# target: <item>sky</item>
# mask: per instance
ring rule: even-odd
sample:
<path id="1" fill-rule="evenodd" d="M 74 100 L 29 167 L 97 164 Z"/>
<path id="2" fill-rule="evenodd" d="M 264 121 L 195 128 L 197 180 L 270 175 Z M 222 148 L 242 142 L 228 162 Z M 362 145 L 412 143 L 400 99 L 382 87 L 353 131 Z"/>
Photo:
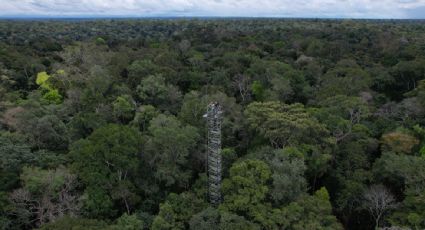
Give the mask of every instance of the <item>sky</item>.
<path id="1" fill-rule="evenodd" d="M 425 19 L 425 0 L 0 0 L 0 17 L 200 17 L 204 16 L 227 17 L 260 17 L 321 18 L 352 18 L 407 19 Z"/>

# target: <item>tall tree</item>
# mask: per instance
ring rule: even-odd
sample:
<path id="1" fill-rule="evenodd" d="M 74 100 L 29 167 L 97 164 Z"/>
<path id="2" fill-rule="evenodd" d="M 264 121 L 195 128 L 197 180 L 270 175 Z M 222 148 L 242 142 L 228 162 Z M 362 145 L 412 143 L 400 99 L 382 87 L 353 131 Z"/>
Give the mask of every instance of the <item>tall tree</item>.
<path id="1" fill-rule="evenodd" d="M 164 186 L 169 187 L 175 186 L 180 187 L 187 187 L 189 180 L 191 177 L 191 171 L 187 164 L 189 161 L 190 154 L 194 149 L 199 138 L 199 135 L 196 128 L 188 125 L 184 126 L 173 116 L 168 116 L 161 114 L 154 118 L 153 118 L 148 129 L 149 133 L 148 139 L 145 146 L 145 159 L 154 171 L 154 177 L 164 185 Z"/>
<path id="2" fill-rule="evenodd" d="M 94 131 L 88 138 L 78 141 L 71 146 L 71 155 L 73 162 L 72 167 L 82 180 L 85 185 L 85 207 L 88 216 L 95 217 L 106 217 L 113 216 L 114 210 L 122 205 L 127 212 L 131 212 L 139 198 L 135 191 L 134 178 L 137 177 L 137 171 L 139 166 L 141 149 L 141 135 L 137 130 L 124 126 L 113 124 L 109 124 Z"/>
<path id="3" fill-rule="evenodd" d="M 295 104 L 289 105 L 277 102 L 253 102 L 246 108 L 245 113 L 248 125 L 270 141 L 271 145 L 275 147 L 279 147 L 302 144 L 312 144 L 332 142 L 332 141 L 326 128 L 315 119 L 309 115 L 302 104 Z"/>
<path id="4" fill-rule="evenodd" d="M 73 216 L 78 215 L 80 208 L 76 191 L 78 184 L 76 176 L 70 173 L 68 169 L 64 167 L 60 167 L 54 170 L 43 170 L 39 168 L 24 168 L 21 178 L 24 187 L 15 190 L 11 193 L 10 197 L 13 207 L 11 211 L 18 219 L 17 224 L 22 227 L 29 226 L 39 226 L 45 223 L 54 221 L 57 219 L 66 215 Z"/>
<path id="5" fill-rule="evenodd" d="M 375 220 L 375 229 L 378 229 L 381 221 L 386 213 L 395 207 L 395 199 L 389 190 L 382 185 L 374 185 L 367 189 L 364 193 L 364 205 L 365 207 L 373 217 Z"/>

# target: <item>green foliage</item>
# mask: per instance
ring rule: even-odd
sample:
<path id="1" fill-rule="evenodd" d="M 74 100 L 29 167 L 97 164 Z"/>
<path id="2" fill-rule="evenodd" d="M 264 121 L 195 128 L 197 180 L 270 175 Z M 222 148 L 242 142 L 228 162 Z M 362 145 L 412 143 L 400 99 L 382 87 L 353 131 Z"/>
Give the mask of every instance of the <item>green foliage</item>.
<path id="1" fill-rule="evenodd" d="M 94 130 L 103 126 L 106 125 L 106 122 L 101 115 L 102 114 L 94 113 L 79 113 L 74 116 L 71 121 L 67 124 L 71 139 L 74 141 L 84 138 L 90 135 Z"/>
<path id="2" fill-rule="evenodd" d="M 424 24 L 417 21 L 244 19 L 223 20 L 132 20 L 26 21 L 0 20 L 0 229 L 226 229 L 342 229 L 335 216 L 348 230 L 373 229 L 373 219 L 363 207 L 365 193 L 372 184 L 384 184 L 395 197 L 397 205 L 379 221 L 380 226 L 424 229 L 425 153 L 425 87 Z M 206 144 L 205 106 L 212 102 L 218 102 L 223 108 L 222 139 L 222 203 L 217 207 L 207 207 Z"/>
<path id="3" fill-rule="evenodd" d="M 304 175 L 307 168 L 304 162 L 304 156 L 302 152 L 295 148 L 289 147 L 282 149 L 273 149 L 269 147 L 263 147 L 247 155 L 250 158 L 254 158 L 262 160 L 267 163 L 271 170 L 272 174 L 271 176 L 272 182 L 270 188 L 269 195 L 275 206 L 280 206 L 295 200 L 299 197 L 305 195 L 307 190 L 307 183 Z"/>
<path id="4" fill-rule="evenodd" d="M 143 221 L 140 220 L 134 215 L 123 214 L 120 218 L 117 219 L 115 224 L 109 225 L 104 221 L 100 220 L 79 218 L 66 216 L 59 219 L 54 222 L 42 225 L 40 229 L 43 230 L 55 230 L 59 229 L 64 230 L 120 230 L 140 230 L 144 229 Z"/>
<path id="5" fill-rule="evenodd" d="M 396 210 L 388 219 L 393 225 L 409 227 L 413 229 L 422 229 L 425 225 L 424 219 L 425 215 L 425 206 L 423 206 L 425 186 L 425 159 L 421 157 L 393 154 L 395 153 L 385 153 L 381 158 L 376 161 L 374 168 L 375 175 L 382 180 L 388 181 L 402 191 L 403 191 L 405 197 L 398 210 Z"/>
<path id="6" fill-rule="evenodd" d="M 116 224 L 113 225 L 108 227 L 107 229 L 110 230 L 143 230 L 144 228 L 144 222 L 138 218 L 135 214 L 131 215 L 129 215 L 126 213 L 124 214 L 116 220 Z"/>
<path id="7" fill-rule="evenodd" d="M 11 206 L 10 214 L 15 217 L 16 224 L 21 227 L 30 226 L 31 222 L 40 225 L 47 222 L 54 221 L 62 215 L 76 215 L 79 211 L 78 197 L 75 195 L 77 185 L 76 176 L 70 173 L 68 169 L 60 165 L 57 169 L 45 170 L 39 168 L 29 167 L 24 167 L 20 178 L 22 182 L 22 187 L 13 191 L 10 195 Z"/>
<path id="8" fill-rule="evenodd" d="M 224 196 L 220 209 L 231 212 L 241 214 L 259 223 L 264 226 L 269 226 L 273 224 L 267 216 L 268 214 L 268 205 L 265 201 L 269 189 L 266 183 L 270 180 L 271 172 L 267 164 L 262 161 L 256 160 L 246 160 L 244 161 L 235 163 L 230 169 L 230 174 L 228 179 L 223 180 L 222 185 L 223 196 Z"/>
<path id="9" fill-rule="evenodd" d="M 221 227 L 218 229 L 225 230 L 258 230 L 262 228 L 259 225 L 254 223 L 247 220 L 243 217 L 232 213 L 224 212 L 221 215 L 221 219 L 219 227 Z"/>
<path id="10" fill-rule="evenodd" d="M 128 68 L 129 73 L 129 77 L 128 81 L 130 86 L 137 86 L 141 81 L 143 79 L 151 75 L 152 75 L 156 74 L 160 72 L 159 68 L 150 60 L 137 60 L 139 61 L 134 61 Z"/>
<path id="11" fill-rule="evenodd" d="M 53 149 L 53 150 L 66 148 L 68 144 L 68 131 L 64 123 L 57 116 L 53 115 L 46 115 L 36 120 L 36 124 L 34 124 L 34 129 L 32 132 L 32 136 L 34 143 L 38 146 L 42 148 Z"/>
<path id="12" fill-rule="evenodd" d="M 219 230 L 220 218 L 220 214 L 218 210 L 210 207 L 209 207 L 192 216 L 189 223 L 190 227 L 191 230 Z"/>
<path id="13" fill-rule="evenodd" d="M 250 209 L 250 206 L 260 204 L 265 198 L 268 191 L 267 182 L 270 178 L 271 174 L 269 167 L 264 162 L 256 160 L 248 160 L 234 164 L 230 169 L 230 178 L 223 181 L 223 191 L 224 197 L 223 208 L 233 211 L 240 211 L 245 212 Z"/>
<path id="14" fill-rule="evenodd" d="M 251 89 L 256 100 L 261 101 L 264 99 L 264 88 L 260 81 L 254 81 L 251 87 L 253 89 Z"/>
<path id="15" fill-rule="evenodd" d="M 389 181 L 394 187 L 398 187 L 400 189 L 408 191 L 412 190 L 416 191 L 415 194 L 424 190 L 425 188 L 425 159 L 421 157 L 405 155 L 401 155 L 393 153 L 385 153 L 375 162 L 374 169 L 375 176 L 381 180 Z"/>
<path id="16" fill-rule="evenodd" d="M 116 211 L 113 206 L 114 206 L 113 201 L 111 197 L 105 189 L 98 187 L 87 187 L 84 191 L 82 198 L 83 206 L 84 204 L 83 211 L 87 212 L 83 215 L 90 216 L 109 217 L 116 214 Z"/>
<path id="17" fill-rule="evenodd" d="M 115 202 L 124 204 L 127 210 L 131 210 L 133 205 L 139 200 L 139 196 L 135 194 L 134 179 L 137 175 L 137 171 L 140 159 L 139 154 L 141 150 L 141 136 L 138 131 L 128 127 L 114 124 L 109 124 L 94 131 L 88 138 L 75 142 L 71 147 L 71 156 L 73 160 L 73 168 L 86 186 L 85 195 L 85 207 L 89 216 L 111 216 L 114 210 L 113 207 Z"/>
<path id="18" fill-rule="evenodd" d="M 361 122 L 366 119 L 370 116 L 369 108 L 365 101 L 358 97 L 353 97 L 343 95 L 339 95 L 330 97 L 320 102 L 321 109 L 313 110 L 313 114 L 317 117 L 319 121 L 323 122 L 331 132 L 338 142 L 342 141 L 342 140 L 351 136 L 356 128 L 361 128 Z"/>
<path id="19" fill-rule="evenodd" d="M 177 185 L 178 186 L 183 186 L 187 184 L 191 176 L 190 171 L 185 168 L 186 164 L 187 164 L 190 152 L 195 146 L 199 138 L 199 134 L 197 133 L 197 129 L 189 125 L 185 126 L 180 123 L 174 116 L 168 116 L 161 114 L 154 118 L 153 118 L 148 129 L 150 135 L 146 144 L 145 149 L 148 158 L 152 163 L 152 167 L 155 168 L 154 177 L 168 187 Z"/>
<path id="20" fill-rule="evenodd" d="M 302 143 L 313 144 L 320 142 L 330 142 L 329 134 L 325 127 L 307 113 L 307 112 L 302 104 L 293 104 L 289 105 L 277 102 L 266 102 L 262 103 L 258 102 L 254 102 L 249 105 L 245 111 L 247 122 L 249 126 L 257 131 L 266 138 L 268 139 L 273 146 L 280 147 L 291 145 L 297 145 Z"/>
<path id="21" fill-rule="evenodd" d="M 371 84 L 371 79 L 370 75 L 359 66 L 355 61 L 351 60 L 341 60 L 336 64 L 335 68 L 329 70 L 324 76 L 319 89 L 318 94 L 319 99 L 326 99 L 326 98 L 338 95 L 357 96 L 360 92 L 367 91 Z"/>
<path id="22" fill-rule="evenodd" d="M 142 78 L 140 85 L 137 86 L 137 92 L 140 99 L 146 104 L 150 104 L 154 106 L 158 106 L 161 108 L 173 111 L 179 103 L 181 99 L 181 94 L 178 88 L 165 82 L 165 78 L 160 75 L 151 75 L 143 79 Z"/>
<path id="23" fill-rule="evenodd" d="M 192 91 L 186 94 L 185 94 L 179 114 L 179 119 L 184 122 L 198 128 L 203 128 L 204 124 L 203 115 L 205 114 L 206 110 L 206 103 L 202 101 L 200 93 L 196 91 Z"/>
<path id="24" fill-rule="evenodd" d="M 403 60 L 398 63 L 392 69 L 392 75 L 396 76 L 395 77 L 397 87 L 403 91 L 401 92 L 406 92 L 414 89 L 417 81 L 421 80 L 423 79 L 423 75 L 425 71 L 424 65 L 425 63 L 425 59 L 421 58 L 420 58 L 415 59 L 410 61 L 407 61 Z"/>
<path id="25" fill-rule="evenodd" d="M 103 38 L 99 37 L 98 38 L 97 37 L 95 41 L 96 45 L 105 45 L 106 43 L 106 42 Z"/>
<path id="26" fill-rule="evenodd" d="M 0 194 L 0 229 L 6 229 L 11 228 L 12 221 L 10 217 L 9 219 L 8 213 L 10 210 L 10 201 L 8 198 L 8 194 L 5 192 L 1 191 Z"/>
<path id="27" fill-rule="evenodd" d="M 45 72 L 41 72 L 37 74 L 36 82 L 37 86 L 38 84 L 44 92 L 43 95 L 43 99 L 50 103 L 59 104 L 62 102 L 62 96 L 57 89 L 55 89 L 52 87 L 50 82 L 51 76 L 49 75 Z"/>
<path id="28" fill-rule="evenodd" d="M 38 168 L 24 168 L 20 178 L 23 182 L 25 187 L 29 192 L 33 193 L 37 193 L 41 194 L 44 189 L 48 187 L 49 190 L 52 190 L 52 193 L 58 192 L 59 189 L 64 185 L 65 181 L 65 177 L 66 171 L 57 171 L 53 173 L 49 171 L 42 170 Z"/>
<path id="29" fill-rule="evenodd" d="M 21 167 L 25 164 L 31 163 L 34 159 L 34 155 L 31 152 L 31 146 L 26 143 L 24 137 L 15 133 L 4 132 L 0 132 L 0 170 L 5 171 L 13 171 L 17 170 L 19 171 Z"/>
<path id="30" fill-rule="evenodd" d="M 62 101 L 62 96 L 60 95 L 58 90 L 49 90 L 48 92 L 43 95 L 43 99 L 44 99 L 50 103 L 56 104 L 60 104 Z"/>
<path id="31" fill-rule="evenodd" d="M 48 85 L 48 81 L 51 76 L 49 75 L 45 72 L 41 72 L 37 74 L 36 83 L 38 85 L 44 89 L 50 90 L 51 88 L 49 84 Z"/>
<path id="32" fill-rule="evenodd" d="M 415 194 L 412 192 L 407 192 L 406 196 L 401 205 L 400 209 L 394 212 L 388 219 L 391 224 L 398 226 L 408 227 L 412 229 L 423 229 L 425 226 L 425 204 L 424 206 L 425 198 L 425 192 L 423 191 L 419 194 Z"/>
<path id="33" fill-rule="evenodd" d="M 55 230 L 59 229 L 64 230 L 98 230 L 105 229 L 107 225 L 104 221 L 103 221 L 92 219 L 76 218 L 68 217 L 64 217 L 54 222 L 46 224 L 41 226 L 40 230 Z"/>
<path id="34" fill-rule="evenodd" d="M 283 225 L 285 229 L 292 229 L 296 230 L 307 229 L 343 229 L 341 225 L 337 220 L 335 216 L 332 215 L 332 208 L 331 204 L 329 200 L 329 195 L 325 187 L 320 189 L 321 190 L 316 191 L 314 195 L 306 197 L 290 204 L 282 209 L 282 217 Z"/>
<path id="35" fill-rule="evenodd" d="M 152 224 L 152 229 L 155 230 L 178 229 L 186 229 L 190 220 L 193 215 L 203 209 L 207 204 L 202 200 L 190 193 L 183 193 L 179 195 L 172 193 L 167 197 L 166 203 L 161 204 L 159 214 L 155 218 Z"/>
<path id="36" fill-rule="evenodd" d="M 273 201 L 279 204 L 286 203 L 295 200 L 306 192 L 307 188 L 307 184 L 304 177 L 304 174 L 306 170 L 306 167 L 304 163 L 304 159 L 299 157 L 300 153 L 295 153 L 298 157 L 291 156 L 291 150 L 292 149 L 285 149 L 283 150 L 276 150 L 271 154 L 273 155 L 270 159 L 269 164 L 273 172 L 272 176 L 273 184 L 272 189 L 270 192 Z M 294 149 L 292 151 L 296 152 L 298 150 Z"/>
<path id="37" fill-rule="evenodd" d="M 135 104 L 131 96 L 128 95 L 118 96 L 117 98 L 113 103 L 113 113 L 116 118 L 117 119 L 125 122 L 133 119 L 134 115 L 135 108 Z"/>
<path id="38" fill-rule="evenodd" d="M 153 106 L 149 105 L 141 105 L 136 111 L 133 121 L 130 122 L 130 125 L 136 127 L 142 131 L 146 131 L 148 129 L 150 121 L 155 117 L 158 116 L 159 112 Z"/>

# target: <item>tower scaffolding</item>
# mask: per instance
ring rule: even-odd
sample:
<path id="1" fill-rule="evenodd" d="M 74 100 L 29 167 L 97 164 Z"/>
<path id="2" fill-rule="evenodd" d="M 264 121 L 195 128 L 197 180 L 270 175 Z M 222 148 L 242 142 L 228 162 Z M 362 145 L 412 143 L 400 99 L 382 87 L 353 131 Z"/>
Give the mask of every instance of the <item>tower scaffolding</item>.
<path id="1" fill-rule="evenodd" d="M 218 205 L 221 201 L 221 189 L 222 169 L 221 142 L 221 136 L 222 114 L 222 107 L 216 102 L 208 104 L 206 116 L 207 120 L 208 132 L 207 160 L 208 178 L 208 192 L 210 203 L 213 205 Z"/>

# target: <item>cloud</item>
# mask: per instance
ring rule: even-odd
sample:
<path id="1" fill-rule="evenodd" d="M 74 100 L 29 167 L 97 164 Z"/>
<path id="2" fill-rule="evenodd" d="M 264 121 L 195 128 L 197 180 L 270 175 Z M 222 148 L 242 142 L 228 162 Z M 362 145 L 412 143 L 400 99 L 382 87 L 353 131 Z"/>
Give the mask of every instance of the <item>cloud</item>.
<path id="1" fill-rule="evenodd" d="M 142 17 L 155 16 L 232 16 L 275 17 L 333 17 L 356 18 L 398 18 L 425 17 L 425 0 L 260 0 L 141 0 L 0 0 L 0 16 L 14 15 L 15 16 L 138 16 Z"/>

